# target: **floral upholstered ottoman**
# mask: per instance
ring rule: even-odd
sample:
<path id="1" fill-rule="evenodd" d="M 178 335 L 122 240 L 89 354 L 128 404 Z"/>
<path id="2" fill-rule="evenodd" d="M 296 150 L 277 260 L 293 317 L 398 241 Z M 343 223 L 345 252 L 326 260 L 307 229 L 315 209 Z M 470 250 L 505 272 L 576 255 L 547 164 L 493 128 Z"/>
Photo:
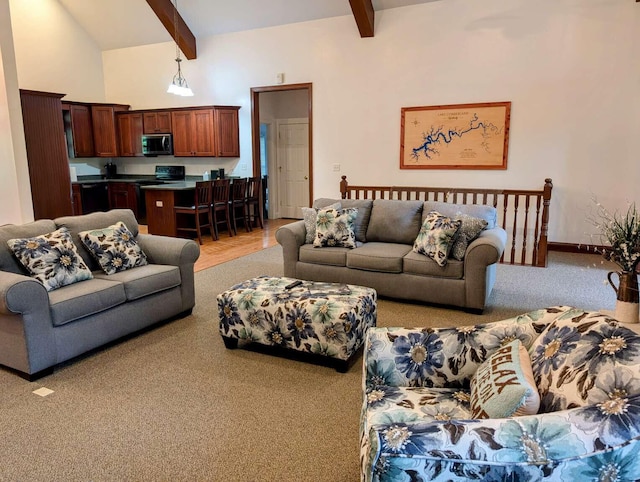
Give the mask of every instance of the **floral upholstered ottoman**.
<path id="1" fill-rule="evenodd" d="M 288 285 L 298 281 L 292 278 L 262 276 L 245 281 L 218 295 L 217 299 L 221 334 L 227 348 L 236 348 L 239 340 L 273 346 L 320 356 L 331 361 L 338 371 L 347 371 L 352 357 L 362 345 L 368 328 L 376 325 L 377 314 L 376 309 L 377 294 L 374 289 L 355 285 L 301 281 L 299 285 L 286 289 Z"/>

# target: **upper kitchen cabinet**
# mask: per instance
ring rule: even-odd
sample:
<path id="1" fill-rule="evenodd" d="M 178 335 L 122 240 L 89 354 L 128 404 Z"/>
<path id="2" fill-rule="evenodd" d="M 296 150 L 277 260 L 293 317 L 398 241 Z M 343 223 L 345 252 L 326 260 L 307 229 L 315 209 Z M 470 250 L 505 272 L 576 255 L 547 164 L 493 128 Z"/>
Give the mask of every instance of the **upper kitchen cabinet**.
<path id="1" fill-rule="evenodd" d="M 143 114 L 143 130 L 144 134 L 152 134 L 161 133 L 163 134 L 172 132 L 171 123 L 171 111 L 159 111 L 157 112 L 147 112 Z"/>
<path id="2" fill-rule="evenodd" d="M 174 155 L 178 157 L 211 157 L 216 156 L 214 130 L 214 118 L 213 109 L 190 109 L 188 110 L 173 110 L 171 113 L 171 119 L 173 130 L 173 141 Z"/>
<path id="3" fill-rule="evenodd" d="M 95 153 L 94 151 L 93 132 L 90 106 L 86 104 L 62 102 L 63 119 L 64 123 L 65 133 L 67 137 L 68 151 L 69 158 L 90 157 L 94 157 Z"/>
<path id="4" fill-rule="evenodd" d="M 116 116 L 118 128 L 118 135 L 119 155 L 125 157 L 138 156 L 142 156 L 142 141 L 141 139 L 143 131 L 143 114 L 137 113 L 130 113 L 118 113 Z"/>
<path id="5" fill-rule="evenodd" d="M 130 107 L 123 105 L 95 104 L 91 106 L 91 113 L 94 139 L 95 155 L 99 157 L 116 157 L 119 155 L 118 144 L 118 135 L 116 127 L 116 120 L 115 116 L 116 112 L 127 111 Z"/>
<path id="6" fill-rule="evenodd" d="M 216 138 L 215 144 L 217 152 L 217 156 L 222 157 L 240 157 L 239 140 L 238 113 L 239 107 L 225 106 L 214 106 L 214 119 Z"/>
<path id="7" fill-rule="evenodd" d="M 211 108 L 196 108 L 171 111 L 172 122 L 174 155 L 180 157 L 206 156 L 211 157 L 239 157 L 238 107 L 230 106 L 215 106 Z"/>
<path id="8" fill-rule="evenodd" d="M 65 140 L 61 98 L 65 94 L 60 94 L 20 90 L 20 95 L 30 183 L 32 200 L 35 219 L 49 218 L 49 219 L 72 214 L 72 195 L 67 148 Z"/>

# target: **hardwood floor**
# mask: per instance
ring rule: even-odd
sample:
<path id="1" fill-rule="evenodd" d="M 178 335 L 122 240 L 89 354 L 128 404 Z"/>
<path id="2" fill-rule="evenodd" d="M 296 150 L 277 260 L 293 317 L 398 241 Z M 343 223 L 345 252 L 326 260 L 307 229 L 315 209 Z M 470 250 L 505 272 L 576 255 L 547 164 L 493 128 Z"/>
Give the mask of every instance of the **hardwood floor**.
<path id="1" fill-rule="evenodd" d="M 261 250 L 276 245 L 275 234 L 278 227 L 297 221 L 294 219 L 278 219 L 266 220 L 265 218 L 264 229 L 258 227 L 247 233 L 242 225 L 239 227 L 237 236 L 230 237 L 226 231 L 220 233 L 219 240 L 214 241 L 209 234 L 203 235 L 203 240 L 204 244 L 200 246 L 200 256 L 195 265 L 196 272 Z M 140 225 L 139 229 L 141 233 L 147 233 L 147 226 Z"/>

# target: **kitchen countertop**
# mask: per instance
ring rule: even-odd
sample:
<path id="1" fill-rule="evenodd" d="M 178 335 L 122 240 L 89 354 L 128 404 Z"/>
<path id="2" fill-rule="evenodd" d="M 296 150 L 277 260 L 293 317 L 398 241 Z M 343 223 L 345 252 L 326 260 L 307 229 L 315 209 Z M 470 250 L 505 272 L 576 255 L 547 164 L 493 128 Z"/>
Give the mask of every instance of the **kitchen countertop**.
<path id="1" fill-rule="evenodd" d="M 166 184 L 171 184 L 189 182 L 195 183 L 198 180 L 202 180 L 202 176 L 189 176 L 184 180 L 180 181 L 166 180 L 159 180 L 153 175 L 126 175 L 108 179 L 101 176 L 96 175 L 94 176 L 78 176 L 78 180 L 71 183 L 74 184 L 86 184 L 107 183 L 120 182 L 143 183 L 157 183 L 157 185 Z"/>
<path id="2" fill-rule="evenodd" d="M 141 186 L 141 189 L 150 190 L 171 190 L 175 191 L 180 190 L 187 190 L 194 189 L 196 185 L 196 181 L 173 181 L 163 184 L 151 185 L 147 185 Z"/>

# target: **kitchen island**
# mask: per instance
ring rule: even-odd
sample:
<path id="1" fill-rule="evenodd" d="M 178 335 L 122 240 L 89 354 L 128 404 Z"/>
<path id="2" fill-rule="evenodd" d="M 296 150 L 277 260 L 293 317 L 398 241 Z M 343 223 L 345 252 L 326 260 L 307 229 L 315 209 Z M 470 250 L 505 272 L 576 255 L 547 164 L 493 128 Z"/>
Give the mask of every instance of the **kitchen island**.
<path id="1" fill-rule="evenodd" d="M 148 230 L 149 234 L 163 235 L 177 237 L 177 227 L 174 211 L 174 206 L 188 206 L 193 205 L 195 192 L 196 181 L 179 181 L 156 185 L 141 186 L 145 196 L 146 211 Z"/>

